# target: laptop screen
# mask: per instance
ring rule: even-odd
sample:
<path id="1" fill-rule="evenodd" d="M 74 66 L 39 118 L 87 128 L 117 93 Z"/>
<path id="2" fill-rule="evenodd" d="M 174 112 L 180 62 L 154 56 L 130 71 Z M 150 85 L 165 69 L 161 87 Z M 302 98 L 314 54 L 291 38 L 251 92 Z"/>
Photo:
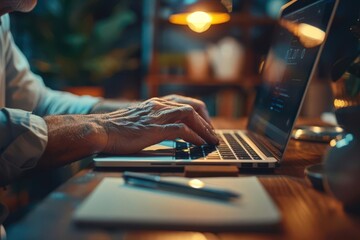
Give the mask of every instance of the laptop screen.
<path id="1" fill-rule="evenodd" d="M 249 119 L 248 128 L 251 132 L 271 143 L 271 146 L 275 147 L 275 151 L 280 158 L 284 151 L 309 81 L 316 63 L 332 14 L 336 1 L 334 0 L 319 0 L 306 5 L 292 6 L 285 8 L 279 21 L 279 25 L 274 32 L 274 38 L 272 43 L 263 70 L 262 77 L 262 83 L 258 90 L 253 110 Z"/>

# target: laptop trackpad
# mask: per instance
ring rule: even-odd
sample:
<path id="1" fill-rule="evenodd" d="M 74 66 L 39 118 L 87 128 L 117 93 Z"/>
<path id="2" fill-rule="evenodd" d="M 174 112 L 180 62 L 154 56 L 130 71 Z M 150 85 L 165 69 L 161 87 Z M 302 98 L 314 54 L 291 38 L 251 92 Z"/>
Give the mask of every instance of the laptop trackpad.
<path id="1" fill-rule="evenodd" d="M 131 156 L 138 157 L 144 157 L 149 158 L 153 157 L 157 158 L 167 156 L 171 157 L 171 159 L 173 158 L 175 149 L 174 148 L 174 141 L 163 141 L 163 142 L 148 147 L 137 153 Z"/>
<path id="2" fill-rule="evenodd" d="M 174 154 L 175 142 L 173 141 L 164 141 L 159 143 L 148 147 L 139 152 L 138 154 L 157 154 L 161 153 L 166 154 Z"/>
<path id="3" fill-rule="evenodd" d="M 135 154 L 128 155 L 108 156 L 98 156 L 94 158 L 94 161 L 98 163 L 101 162 L 106 162 L 129 161 L 162 161 L 173 160 L 174 158 L 175 146 L 175 142 L 173 141 L 164 141 L 157 144 L 150 146 Z"/>

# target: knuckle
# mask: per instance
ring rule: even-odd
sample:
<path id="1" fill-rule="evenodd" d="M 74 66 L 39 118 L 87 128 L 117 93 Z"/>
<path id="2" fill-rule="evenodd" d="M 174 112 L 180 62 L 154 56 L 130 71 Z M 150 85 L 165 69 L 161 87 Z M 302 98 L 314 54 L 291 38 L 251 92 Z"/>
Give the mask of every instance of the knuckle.
<path id="1" fill-rule="evenodd" d="M 198 99 L 194 99 L 193 101 L 193 105 L 197 108 L 200 109 L 198 108 L 203 109 L 207 108 L 206 107 L 206 104 L 202 101 Z"/>
<path id="2" fill-rule="evenodd" d="M 206 105 L 203 101 L 199 100 L 199 104 L 201 108 L 206 108 Z"/>
<path id="3" fill-rule="evenodd" d="M 153 101 L 158 102 L 162 100 L 158 97 L 154 97 L 149 100 Z"/>
<path id="4" fill-rule="evenodd" d="M 158 101 L 154 99 L 151 99 L 147 101 L 146 106 L 152 108 L 156 107 L 159 103 L 158 102 Z"/>
<path id="5" fill-rule="evenodd" d="M 186 113 L 193 114 L 195 111 L 193 107 L 189 105 L 186 105 L 180 108 L 181 111 Z"/>

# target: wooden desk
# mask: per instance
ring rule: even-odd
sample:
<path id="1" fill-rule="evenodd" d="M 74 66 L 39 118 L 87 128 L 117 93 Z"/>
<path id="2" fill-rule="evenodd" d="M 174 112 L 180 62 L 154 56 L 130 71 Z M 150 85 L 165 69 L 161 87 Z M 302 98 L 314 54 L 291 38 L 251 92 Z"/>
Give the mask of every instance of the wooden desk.
<path id="1" fill-rule="evenodd" d="M 275 174 L 259 175 L 260 180 L 275 201 L 282 213 L 283 219 L 281 227 L 278 231 L 270 233 L 253 233 L 249 232 L 237 233 L 214 233 L 158 231 L 135 232 L 98 230 L 94 229 L 78 229 L 71 222 L 71 218 L 75 209 L 104 177 L 120 177 L 120 172 L 100 172 L 89 169 L 83 170 L 53 192 L 33 211 L 22 221 L 8 229 L 9 239 L 114 239 L 139 240 L 143 239 L 154 240 L 181 240 L 185 239 L 200 240 L 226 239 L 224 240 L 240 239 L 360 239 L 360 217 L 349 215 L 343 211 L 342 205 L 327 194 L 319 192 L 310 187 L 304 179 L 304 167 L 311 164 L 319 163 L 326 148 L 326 144 L 299 142 L 292 140 L 281 167 L 275 170 Z M 244 121 L 226 121 L 217 119 L 213 124 L 218 128 L 235 128 L 244 127 Z M 183 173 L 163 173 L 163 175 L 180 175 Z"/>

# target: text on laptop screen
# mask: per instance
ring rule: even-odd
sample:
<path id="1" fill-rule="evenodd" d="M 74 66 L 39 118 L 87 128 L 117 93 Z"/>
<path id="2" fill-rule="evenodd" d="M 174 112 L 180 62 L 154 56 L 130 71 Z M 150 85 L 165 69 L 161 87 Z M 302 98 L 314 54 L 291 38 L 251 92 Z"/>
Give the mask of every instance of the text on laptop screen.
<path id="1" fill-rule="evenodd" d="M 335 0 L 321 0 L 292 12 L 284 12 L 274 33 L 274 37 L 262 74 L 262 83 L 258 91 L 255 101 L 254 108 L 249 120 L 248 129 L 256 134 L 266 138 L 281 154 L 283 153 L 295 120 L 314 65 L 321 46 L 325 38 L 325 34 L 332 12 Z"/>

